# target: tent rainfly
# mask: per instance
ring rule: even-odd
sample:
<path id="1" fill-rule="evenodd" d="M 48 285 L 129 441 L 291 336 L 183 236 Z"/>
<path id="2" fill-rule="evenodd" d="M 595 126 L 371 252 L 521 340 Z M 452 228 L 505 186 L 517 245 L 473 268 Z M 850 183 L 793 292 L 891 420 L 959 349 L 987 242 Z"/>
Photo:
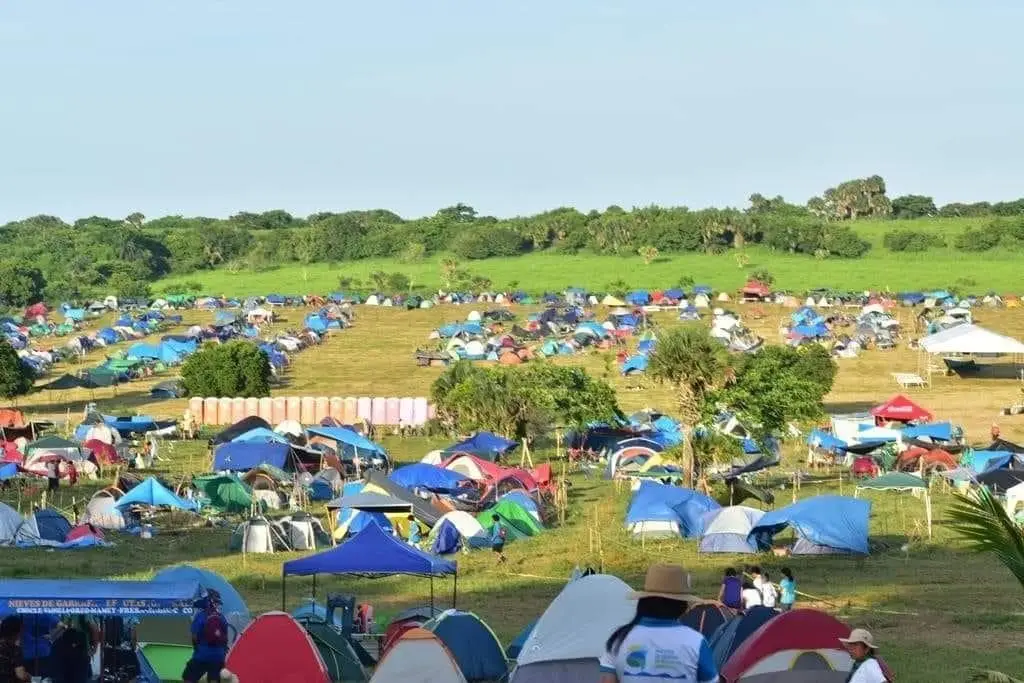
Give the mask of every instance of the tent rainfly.
<path id="1" fill-rule="evenodd" d="M 932 538 L 932 509 L 928 484 L 922 478 L 908 473 L 898 472 L 891 472 L 861 483 L 855 488 L 854 497 L 857 498 L 862 490 L 889 491 L 895 491 L 899 492 L 910 491 L 916 495 L 920 495 L 924 501 L 928 536 Z"/>

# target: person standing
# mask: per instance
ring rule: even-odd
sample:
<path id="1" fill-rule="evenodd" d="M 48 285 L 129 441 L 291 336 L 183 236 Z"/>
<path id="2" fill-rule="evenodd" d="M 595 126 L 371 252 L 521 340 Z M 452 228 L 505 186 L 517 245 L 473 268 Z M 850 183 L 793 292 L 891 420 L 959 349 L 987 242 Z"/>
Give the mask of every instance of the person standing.
<path id="1" fill-rule="evenodd" d="M 25 669 L 20 640 L 20 636 L 22 629 L 22 619 L 14 614 L 3 619 L 0 623 L 0 683 L 28 683 L 31 679 L 31 674 Z"/>
<path id="2" fill-rule="evenodd" d="M 492 524 L 490 532 L 490 536 L 492 551 L 498 556 L 497 564 L 501 564 L 507 561 L 503 551 L 507 536 L 507 532 L 498 514 L 492 514 Z"/>
<path id="3" fill-rule="evenodd" d="M 874 642 L 871 634 L 866 629 L 854 629 L 848 638 L 840 638 L 839 640 L 853 659 L 853 666 L 846 683 L 888 683 L 889 679 L 876 657 L 877 647 Z"/>
<path id="4" fill-rule="evenodd" d="M 48 482 L 48 491 L 53 492 L 57 491 L 59 487 L 59 464 L 56 458 L 52 458 L 47 462 L 46 467 Z"/>
<path id="5" fill-rule="evenodd" d="M 421 540 L 421 532 L 417 521 L 416 520 L 414 515 L 410 514 L 408 517 L 408 524 L 409 528 L 407 541 L 409 545 L 418 548 Z"/>
<path id="6" fill-rule="evenodd" d="M 33 677 L 45 678 L 50 676 L 52 648 L 52 644 L 60 634 L 63 626 L 55 616 L 41 614 L 24 617 L 22 621 L 21 642 L 23 662 L 26 669 Z"/>
<path id="7" fill-rule="evenodd" d="M 762 575 L 762 584 L 760 589 L 763 606 L 775 609 L 778 599 L 778 593 L 774 584 L 772 584 L 769 573 L 766 570 Z"/>
<path id="8" fill-rule="evenodd" d="M 742 609 L 746 611 L 754 607 L 763 605 L 761 591 L 754 587 L 753 583 L 749 580 L 745 580 L 743 584 L 743 589 L 741 593 L 741 599 Z"/>
<path id="9" fill-rule="evenodd" d="M 642 591 L 632 593 L 629 598 L 637 601 L 636 613 L 631 621 L 616 629 L 607 640 L 604 653 L 599 659 L 601 676 L 600 683 L 643 683 L 658 679 L 711 683 L 719 681 L 719 675 L 712 652 L 705 638 L 697 631 L 678 621 L 689 605 L 701 601 L 698 597 L 689 594 L 689 577 L 681 566 L 670 564 L 656 564 L 649 566 Z"/>
<path id="10" fill-rule="evenodd" d="M 187 663 L 181 678 L 184 683 L 198 683 L 205 675 L 208 683 L 220 683 L 220 673 L 226 661 L 228 639 L 228 624 L 220 610 L 222 601 L 218 592 L 210 589 L 192 623 L 191 628 L 193 647 L 193 656 Z"/>
<path id="11" fill-rule="evenodd" d="M 786 567 L 781 570 L 783 577 L 780 582 L 780 605 L 783 612 L 789 611 L 792 609 L 796 599 L 796 581 L 790 568 Z"/>
<path id="12" fill-rule="evenodd" d="M 725 569 L 718 598 L 723 605 L 732 609 L 738 610 L 742 608 L 742 602 L 741 598 L 742 588 L 742 582 L 734 568 L 730 567 Z"/>

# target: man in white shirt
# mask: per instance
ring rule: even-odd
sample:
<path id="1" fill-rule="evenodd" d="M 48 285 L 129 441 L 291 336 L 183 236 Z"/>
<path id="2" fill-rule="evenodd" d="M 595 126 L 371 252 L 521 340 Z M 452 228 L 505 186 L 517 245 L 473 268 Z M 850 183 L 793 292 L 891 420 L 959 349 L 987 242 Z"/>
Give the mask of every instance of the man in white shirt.
<path id="1" fill-rule="evenodd" d="M 850 677 L 847 683 L 888 683 L 888 679 L 881 665 L 875 656 L 877 648 L 870 633 L 863 629 L 854 629 L 848 638 L 839 639 L 854 661 Z"/>

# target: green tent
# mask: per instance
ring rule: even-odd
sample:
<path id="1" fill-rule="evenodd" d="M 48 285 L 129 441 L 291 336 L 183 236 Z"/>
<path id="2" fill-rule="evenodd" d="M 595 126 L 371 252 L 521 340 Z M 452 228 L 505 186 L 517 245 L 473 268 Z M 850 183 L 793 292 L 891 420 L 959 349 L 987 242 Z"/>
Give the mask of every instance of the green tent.
<path id="1" fill-rule="evenodd" d="M 249 486 L 243 482 L 235 474 L 213 474 L 194 477 L 193 482 L 197 490 L 207 497 L 210 502 L 210 506 L 221 512 L 232 513 L 248 512 L 253 504 L 252 492 Z"/>
<path id="2" fill-rule="evenodd" d="M 502 500 L 492 507 L 478 514 L 477 519 L 485 531 L 489 531 L 493 525 L 493 515 L 498 515 L 506 530 L 509 540 L 515 540 L 540 534 L 542 529 L 536 519 L 525 509 L 517 503 L 511 500 Z"/>
<path id="3" fill-rule="evenodd" d="M 316 646 L 326 666 L 332 681 L 357 683 L 368 680 L 369 676 L 363 666 L 351 643 L 337 630 L 325 623 L 312 621 L 303 621 L 302 624 Z"/>

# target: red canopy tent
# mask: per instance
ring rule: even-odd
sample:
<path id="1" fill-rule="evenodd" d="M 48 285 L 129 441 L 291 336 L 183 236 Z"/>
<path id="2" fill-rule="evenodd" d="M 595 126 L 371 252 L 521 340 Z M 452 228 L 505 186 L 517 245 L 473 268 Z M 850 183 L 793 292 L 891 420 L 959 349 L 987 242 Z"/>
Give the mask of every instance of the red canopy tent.
<path id="1" fill-rule="evenodd" d="M 882 404 L 874 408 L 870 411 L 877 424 L 888 422 L 927 422 L 933 419 L 934 415 L 905 396 L 900 394 L 892 397 Z"/>

